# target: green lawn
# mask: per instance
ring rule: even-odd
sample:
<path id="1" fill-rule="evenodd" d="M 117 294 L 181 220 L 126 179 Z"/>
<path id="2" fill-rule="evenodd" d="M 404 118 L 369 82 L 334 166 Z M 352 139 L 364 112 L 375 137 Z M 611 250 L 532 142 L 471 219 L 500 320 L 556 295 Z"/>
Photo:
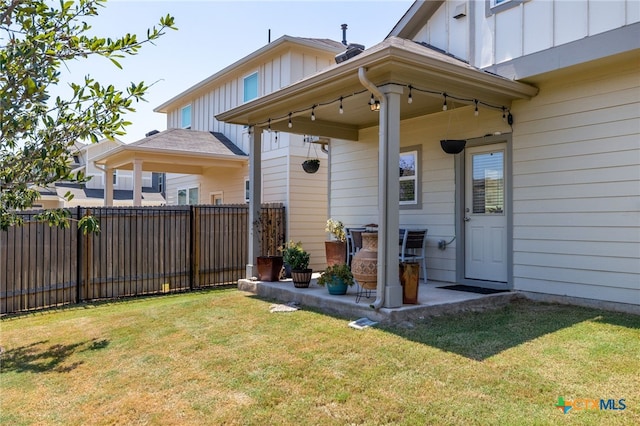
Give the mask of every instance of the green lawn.
<path id="1" fill-rule="evenodd" d="M 195 425 L 242 424 L 268 425 L 431 424 L 560 425 L 575 424 L 640 425 L 640 317 L 582 308 L 518 302 L 500 310 L 428 319 L 412 328 L 377 327 L 360 331 L 347 327 L 348 320 L 305 309 L 291 313 L 269 313 L 269 302 L 232 289 L 71 308 L 1 320 L 0 425 L 58 425 L 121 424 Z M 566 414 L 554 406 L 558 399 L 625 399 L 626 410 L 571 410 Z"/>

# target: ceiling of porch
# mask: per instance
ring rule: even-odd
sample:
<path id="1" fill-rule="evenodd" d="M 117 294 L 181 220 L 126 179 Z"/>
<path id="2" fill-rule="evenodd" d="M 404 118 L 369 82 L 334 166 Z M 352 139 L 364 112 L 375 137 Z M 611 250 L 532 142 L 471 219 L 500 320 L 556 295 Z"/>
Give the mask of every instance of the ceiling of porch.
<path id="1" fill-rule="evenodd" d="M 380 114 L 371 111 L 369 103 L 372 94 L 359 82 L 358 71 L 362 66 L 366 71 L 367 79 L 381 90 L 385 85 L 394 84 L 405 86 L 400 113 L 401 120 L 442 111 L 446 92 L 448 105 L 454 102 L 473 105 L 475 100 L 479 100 L 479 108 L 509 108 L 513 100 L 530 98 L 537 93 L 537 88 L 478 70 L 457 59 L 415 42 L 394 37 L 390 37 L 383 42 L 342 63 L 334 65 L 323 71 L 277 91 L 217 115 L 218 120 L 236 124 L 263 127 L 285 132 L 357 140 L 360 129 L 378 125 Z M 412 103 L 407 101 L 411 85 Z M 342 102 L 343 113 L 339 112 Z"/>

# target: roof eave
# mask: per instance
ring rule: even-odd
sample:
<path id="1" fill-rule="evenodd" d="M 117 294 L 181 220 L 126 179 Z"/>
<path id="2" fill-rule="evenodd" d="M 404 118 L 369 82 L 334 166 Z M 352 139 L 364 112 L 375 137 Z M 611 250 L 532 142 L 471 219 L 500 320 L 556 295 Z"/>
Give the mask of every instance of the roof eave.
<path id="1" fill-rule="evenodd" d="M 95 164 L 101 165 L 105 165 L 109 163 L 108 159 L 114 159 L 118 160 L 130 153 L 153 154 L 153 155 L 174 157 L 179 156 L 192 157 L 200 159 L 220 160 L 236 162 L 247 162 L 249 157 L 245 155 L 208 153 L 179 150 L 160 149 L 155 147 L 148 147 L 132 146 L 126 145 L 113 150 L 98 157 L 93 160 Z M 123 161 L 114 161 L 121 164 Z"/>
<path id="2" fill-rule="evenodd" d="M 483 72 L 469 66 L 463 66 L 456 60 L 445 60 L 415 52 L 405 47 L 405 43 L 414 43 L 410 41 L 398 39 L 394 37 L 351 59 L 282 89 L 216 115 L 217 120 L 233 124 L 252 125 L 248 117 L 262 109 L 276 110 L 286 104 L 289 110 L 296 110 L 308 105 L 308 98 L 316 91 L 326 92 L 329 85 L 336 85 L 351 80 L 361 88 L 356 72 L 361 67 L 367 68 L 370 75 L 376 68 L 398 66 L 406 69 L 413 68 L 422 72 L 440 76 L 447 75 L 453 81 L 463 81 L 467 86 L 471 83 L 484 89 L 489 89 L 505 97 L 513 99 L 529 99 L 537 94 L 538 89 L 529 85 Z M 382 85 L 388 81 L 374 82 Z M 300 97 L 306 100 L 299 101 Z"/>

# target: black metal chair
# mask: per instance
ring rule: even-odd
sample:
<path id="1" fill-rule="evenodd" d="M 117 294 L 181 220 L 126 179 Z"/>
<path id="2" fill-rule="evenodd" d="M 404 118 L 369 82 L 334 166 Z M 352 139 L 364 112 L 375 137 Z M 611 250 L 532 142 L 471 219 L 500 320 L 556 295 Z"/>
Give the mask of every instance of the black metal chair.
<path id="1" fill-rule="evenodd" d="M 347 264 L 350 265 L 354 255 L 362 248 L 362 234 L 367 229 L 363 227 L 361 228 L 346 228 L 347 248 Z"/>

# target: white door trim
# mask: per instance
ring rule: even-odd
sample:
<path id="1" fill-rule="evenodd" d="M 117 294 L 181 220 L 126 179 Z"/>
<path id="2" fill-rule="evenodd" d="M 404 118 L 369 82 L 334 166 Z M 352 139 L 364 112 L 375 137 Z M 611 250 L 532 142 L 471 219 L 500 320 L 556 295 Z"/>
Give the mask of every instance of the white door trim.
<path id="1" fill-rule="evenodd" d="M 465 278 L 465 266 L 466 262 L 465 255 L 466 240 L 464 220 L 465 214 L 465 151 L 455 156 L 456 191 L 455 223 L 456 231 L 456 282 L 460 284 L 497 289 L 513 289 L 513 216 L 512 183 L 513 176 L 512 169 L 512 152 L 511 133 L 506 135 L 490 136 L 468 140 L 465 149 L 485 145 L 504 143 L 505 155 L 504 173 L 506 178 L 505 195 L 505 202 L 507 238 L 506 246 L 507 256 L 507 278 L 506 282 L 471 279 Z"/>

